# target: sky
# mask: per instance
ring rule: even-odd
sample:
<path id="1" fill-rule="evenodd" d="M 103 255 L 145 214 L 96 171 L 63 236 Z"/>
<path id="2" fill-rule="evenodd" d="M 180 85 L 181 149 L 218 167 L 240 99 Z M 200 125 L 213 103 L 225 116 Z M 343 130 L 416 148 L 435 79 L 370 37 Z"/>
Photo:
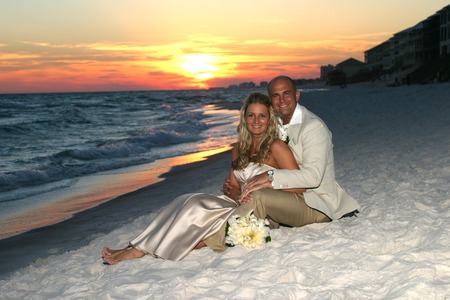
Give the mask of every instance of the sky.
<path id="1" fill-rule="evenodd" d="M 364 52 L 388 39 L 398 32 L 413 26 L 450 4 L 448 0 L 376 0 L 324 0 L 318 1 L 296 0 L 259 1 L 253 0 L 170 0 L 164 1 L 142 0 L 0 0 L 0 93 L 64 92 L 188 89 L 221 87 L 252 81 L 258 84 L 280 74 L 298 78 L 316 78 L 320 76 L 320 65 L 334 65 L 351 57 L 364 62 Z"/>

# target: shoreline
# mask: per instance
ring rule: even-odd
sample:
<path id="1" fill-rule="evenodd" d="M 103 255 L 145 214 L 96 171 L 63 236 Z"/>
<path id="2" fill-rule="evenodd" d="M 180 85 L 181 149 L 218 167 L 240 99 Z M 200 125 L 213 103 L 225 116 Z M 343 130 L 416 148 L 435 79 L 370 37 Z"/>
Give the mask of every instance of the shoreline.
<path id="1" fill-rule="evenodd" d="M 154 183 L 124 194 L 89 209 L 74 214 L 71 218 L 55 224 L 39 228 L 0 240 L 0 264 L 2 268 L 0 279 L 4 279 L 15 271 L 34 263 L 39 259 L 44 259 L 50 256 L 78 249 L 89 244 L 92 240 L 104 235 L 128 223 L 141 216 L 149 214 L 168 204 L 175 197 L 185 193 L 194 192 L 202 192 L 215 194 L 220 193 L 220 185 L 228 173 L 228 168 L 232 150 L 228 149 L 222 152 L 208 156 L 204 156 L 204 159 L 172 167 L 169 171 L 160 175 L 161 181 Z M 130 233 L 130 238 L 137 233 Z M 217 174 L 211 178 L 211 173 Z M 178 186 L 175 190 L 172 185 Z"/>

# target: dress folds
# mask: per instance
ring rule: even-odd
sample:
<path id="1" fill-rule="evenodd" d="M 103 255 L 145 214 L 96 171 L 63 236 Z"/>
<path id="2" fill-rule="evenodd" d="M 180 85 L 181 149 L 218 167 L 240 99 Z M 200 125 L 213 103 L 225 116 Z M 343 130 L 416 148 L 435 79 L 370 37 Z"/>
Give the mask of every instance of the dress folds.
<path id="1" fill-rule="evenodd" d="M 169 260 L 180 260 L 187 256 L 197 244 L 218 231 L 222 226 L 234 212 L 238 206 L 234 200 L 225 195 L 218 196 L 201 193 L 191 193 L 182 195 L 176 198 L 159 212 L 144 231 L 138 236 L 130 242 L 131 245 L 143 252 L 157 257 Z M 266 165 L 252 164 L 241 170 L 235 170 L 234 174 L 241 186 L 252 179 L 255 176 L 272 168 Z"/>

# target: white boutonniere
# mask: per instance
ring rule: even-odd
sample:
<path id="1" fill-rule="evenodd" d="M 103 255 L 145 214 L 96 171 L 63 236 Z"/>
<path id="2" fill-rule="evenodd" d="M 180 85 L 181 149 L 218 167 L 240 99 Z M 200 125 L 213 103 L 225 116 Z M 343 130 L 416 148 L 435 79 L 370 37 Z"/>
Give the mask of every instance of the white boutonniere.
<path id="1" fill-rule="evenodd" d="M 279 127 L 279 131 L 280 139 L 284 141 L 287 145 L 289 143 L 290 139 L 287 132 L 287 127 L 288 129 L 289 124 L 287 125 L 280 125 Z"/>
<path id="2" fill-rule="evenodd" d="M 257 248 L 262 246 L 266 243 L 271 241 L 270 232 L 269 227 L 265 224 L 264 220 L 256 218 L 257 217 L 252 214 L 245 216 L 234 215 L 229 218 L 226 227 L 226 234 L 225 243 L 229 246 L 241 245 L 247 248 Z"/>

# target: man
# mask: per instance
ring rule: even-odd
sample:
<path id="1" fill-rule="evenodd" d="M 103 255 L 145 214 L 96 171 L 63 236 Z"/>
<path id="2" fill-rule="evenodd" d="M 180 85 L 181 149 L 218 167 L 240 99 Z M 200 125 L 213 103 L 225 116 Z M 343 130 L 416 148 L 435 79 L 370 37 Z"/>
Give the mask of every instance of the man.
<path id="1" fill-rule="evenodd" d="M 258 175 L 254 180 L 245 186 L 241 196 L 242 204 L 235 213 L 243 215 L 253 210 L 255 215 L 259 218 L 268 218 L 271 222 L 271 227 L 276 228 L 278 223 L 294 227 L 298 227 L 314 223 L 326 222 L 339 219 L 344 216 L 353 215 L 360 207 L 357 201 L 345 192 L 335 180 L 333 147 L 330 132 L 322 120 L 304 107 L 297 104 L 301 94 L 296 88 L 292 79 L 286 76 L 278 76 L 269 82 L 268 91 L 273 107 L 278 113 L 280 117 L 280 137 L 288 143 L 299 165 L 299 170 L 270 170 L 266 173 Z M 204 241 L 212 248 L 219 251 L 224 250 L 220 245 L 223 241 L 224 235 L 222 230 Z M 291 193 L 283 189 L 303 188 L 307 190 L 302 193 Z M 223 188 L 225 194 L 230 194 L 230 187 L 226 181 Z M 212 246 L 217 243 L 217 247 Z"/>

